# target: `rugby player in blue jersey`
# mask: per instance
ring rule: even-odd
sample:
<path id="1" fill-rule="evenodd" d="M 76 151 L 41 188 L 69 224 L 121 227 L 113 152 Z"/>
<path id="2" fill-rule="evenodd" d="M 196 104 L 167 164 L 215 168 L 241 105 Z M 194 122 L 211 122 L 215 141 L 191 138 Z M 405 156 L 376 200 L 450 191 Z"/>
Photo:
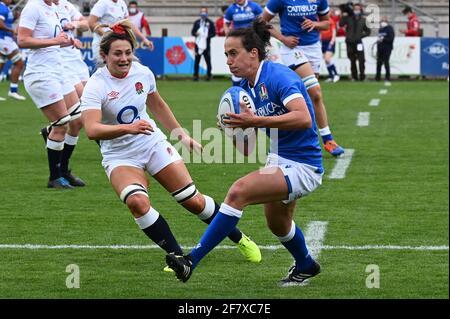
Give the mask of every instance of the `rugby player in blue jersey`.
<path id="1" fill-rule="evenodd" d="M 208 227 L 197 246 L 187 256 L 166 255 L 166 262 L 175 272 L 178 279 L 184 282 L 189 279 L 194 269 L 203 258 L 226 237 L 229 232 L 236 227 L 247 205 L 263 204 L 268 227 L 295 259 L 295 263 L 290 267 L 287 277 L 280 281 L 280 285 L 285 286 L 297 285 L 320 273 L 320 266 L 309 254 L 302 231 L 293 221 L 296 200 L 313 192 L 322 182 L 323 171 L 322 156 L 314 114 L 314 108 L 301 79 L 289 68 L 281 64 L 266 61 L 266 48 L 270 43 L 270 26 L 263 21 L 257 19 L 250 28 L 236 29 L 230 32 L 225 41 L 225 53 L 230 71 L 235 75 L 243 78 L 241 85 L 253 98 L 256 109 L 256 115 L 242 105 L 240 114 L 228 113 L 231 119 L 224 122 L 232 127 L 241 128 L 257 127 L 266 131 L 271 141 L 266 167 L 258 171 L 252 172 L 233 183 L 226 196 L 217 215 Z"/>
<path id="2" fill-rule="evenodd" d="M 269 0 L 262 15 L 263 20 L 269 23 L 278 13 L 280 20 L 281 33 L 273 28 L 270 34 L 282 42 L 280 53 L 283 64 L 294 70 L 303 80 L 314 105 L 316 115 L 316 119 L 320 134 L 322 138 L 325 150 L 334 156 L 339 156 L 344 153 L 344 149 L 335 142 L 328 124 L 327 114 L 323 100 L 320 86 L 318 79 L 322 57 L 320 38 L 320 31 L 329 29 L 329 8 L 327 0 Z"/>
<path id="3" fill-rule="evenodd" d="M 253 21 L 263 13 L 263 8 L 257 3 L 252 1 L 244 0 L 235 0 L 235 3 L 229 6 L 225 12 L 224 19 L 224 31 L 226 36 L 232 29 L 246 28 L 251 26 Z M 234 86 L 239 86 L 242 79 L 232 74 L 232 81 Z"/>

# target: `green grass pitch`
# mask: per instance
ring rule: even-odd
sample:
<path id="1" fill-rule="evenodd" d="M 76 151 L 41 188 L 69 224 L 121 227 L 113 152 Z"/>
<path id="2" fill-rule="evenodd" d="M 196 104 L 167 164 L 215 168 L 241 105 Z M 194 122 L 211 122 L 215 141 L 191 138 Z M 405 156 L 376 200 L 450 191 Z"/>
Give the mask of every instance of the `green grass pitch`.
<path id="1" fill-rule="evenodd" d="M 304 287 L 280 288 L 277 283 L 285 274 L 291 262 L 290 256 L 285 249 L 262 250 L 263 260 L 260 264 L 247 264 L 236 249 L 217 249 L 205 258 L 186 285 L 176 281 L 173 274 L 164 273 L 164 252 L 159 249 L 26 249 L 21 246 L 4 245 L 153 245 L 138 228 L 127 209 L 115 195 L 100 164 L 101 159 L 97 145 L 82 134 L 71 163 L 74 172 L 86 181 L 87 187 L 70 191 L 48 190 L 46 186 L 48 171 L 44 143 L 38 132 L 47 122 L 29 98 L 24 103 L 9 99 L 0 103 L 0 298 L 215 298 L 293 299 L 324 298 L 378 299 L 395 298 L 449 298 L 449 239 L 448 154 L 449 106 L 447 82 L 423 81 L 393 82 L 391 87 L 384 87 L 383 83 L 353 83 L 322 84 L 331 127 L 338 143 L 355 151 L 345 179 L 328 179 L 337 160 L 324 153 L 325 174 L 323 185 L 311 195 L 299 201 L 294 219 L 304 230 L 311 221 L 328 222 L 322 249 L 318 258 L 323 272 Z M 201 120 L 203 128 L 214 127 L 217 102 L 230 81 L 218 79 L 211 82 L 159 81 L 157 87 L 183 125 L 191 131 L 193 120 Z M 204 224 L 184 210 L 152 179 L 149 192 L 154 207 L 165 216 L 178 240 L 184 247 L 196 245 L 205 228 Z M 233 181 L 256 168 L 260 164 L 207 164 L 189 163 L 188 168 L 199 190 L 221 202 Z M 247 208 L 238 226 L 261 246 L 280 245 L 266 227 L 261 205 Z M 76 264 L 79 268 L 80 287 L 71 289 L 66 287 L 66 266 Z M 369 274 L 366 270 L 367 265 L 377 265 L 379 269 L 379 288 L 368 288 L 366 284 Z M 358 112 L 370 112 L 370 125 L 362 128 L 356 125 Z M 415 250 L 406 248 L 443 246 L 436 250 Z M 1 82 L 0 95 L 6 96 L 7 83 Z M 368 105 L 373 97 L 381 100 L 378 107 Z M 379 95 L 379 89 L 388 89 L 387 95 Z M 391 244 L 401 249 L 386 249 Z M 228 239 L 221 245 L 232 245 Z"/>

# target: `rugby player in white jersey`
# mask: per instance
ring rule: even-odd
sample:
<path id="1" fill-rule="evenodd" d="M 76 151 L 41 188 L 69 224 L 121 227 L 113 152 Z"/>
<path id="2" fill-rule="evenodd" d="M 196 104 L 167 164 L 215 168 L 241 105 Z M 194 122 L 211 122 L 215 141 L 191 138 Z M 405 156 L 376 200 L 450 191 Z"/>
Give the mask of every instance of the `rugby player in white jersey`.
<path id="1" fill-rule="evenodd" d="M 69 161 L 77 139 L 70 130 L 69 125 L 70 121 L 75 120 L 81 116 L 77 105 L 66 105 L 64 96 L 76 94 L 75 88 L 64 76 L 63 61 L 61 57 L 61 48 L 76 45 L 73 39 L 63 31 L 54 6 L 51 0 L 30 0 L 25 6 L 21 14 L 18 31 L 18 43 L 20 47 L 29 49 L 27 64 L 24 74 L 24 84 L 26 90 L 36 105 L 43 113 L 50 122 L 53 128 L 50 133 L 46 142 L 50 174 L 47 186 L 50 188 L 67 189 L 73 188 L 68 179 L 80 180 L 68 172 Z M 65 149 L 66 145 L 72 146 Z"/>
<path id="2" fill-rule="evenodd" d="M 88 20 L 90 29 L 93 33 L 92 50 L 94 59 L 98 65 L 101 65 L 103 61 L 99 54 L 99 46 L 102 35 L 108 30 L 108 26 L 124 19 L 128 19 L 129 15 L 126 3 L 122 0 L 100 0 L 92 7 Z M 137 37 L 151 50 L 153 50 L 153 45 L 152 41 L 148 40 L 136 26 L 132 23 L 132 30 Z"/>
<path id="3" fill-rule="evenodd" d="M 149 116 L 145 108 L 170 132 L 174 132 L 185 146 L 191 150 L 201 151 L 201 145 L 186 134 L 174 116 L 170 108 L 157 91 L 154 74 L 147 67 L 134 60 L 134 51 L 137 45 L 129 20 L 123 20 L 112 26 L 110 31 L 104 34 L 100 43 L 100 54 L 105 65 L 97 70 L 88 81 L 83 92 L 81 109 L 83 123 L 87 136 L 91 139 L 100 141 L 100 147 L 103 158 L 102 164 L 113 188 L 121 200 L 127 205 L 140 229 L 152 240 L 167 252 L 178 254 L 183 253 L 164 219 L 151 204 L 147 190 L 149 184 L 146 172 L 155 178 L 166 190 L 170 192 L 176 201 L 203 221 L 209 224 L 217 213 L 220 206 L 210 197 L 199 193 L 181 157 Z M 258 262 L 262 259 L 258 246 L 235 227 L 228 235 L 248 261 Z"/>
<path id="4" fill-rule="evenodd" d="M 10 88 L 8 94 L 8 96 L 17 100 L 26 100 L 26 98 L 18 93 L 18 81 L 24 67 L 24 64 L 22 56 L 14 39 L 16 31 L 13 27 L 14 17 L 13 13 L 8 6 L 11 4 L 12 0 L 1 0 L 0 3 L 0 73 L 7 60 L 12 61 L 12 66 L 10 78 Z M 3 97 L 0 97 L 0 101 L 5 100 Z"/>

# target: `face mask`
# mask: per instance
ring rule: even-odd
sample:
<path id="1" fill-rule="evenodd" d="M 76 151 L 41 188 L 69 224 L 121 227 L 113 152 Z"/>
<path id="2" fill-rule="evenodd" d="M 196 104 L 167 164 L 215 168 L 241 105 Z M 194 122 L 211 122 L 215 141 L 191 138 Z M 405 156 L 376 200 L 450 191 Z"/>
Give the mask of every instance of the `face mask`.
<path id="1" fill-rule="evenodd" d="M 134 14 L 138 11 L 137 10 L 136 8 L 129 8 L 129 13 Z"/>
<path id="2" fill-rule="evenodd" d="M 354 11 L 354 14 L 358 16 L 359 15 L 361 15 L 361 11 Z"/>
<path id="3" fill-rule="evenodd" d="M 206 13 L 201 13 L 200 16 L 201 18 L 206 19 L 208 16 L 208 14 Z"/>
<path id="4" fill-rule="evenodd" d="M 389 24 L 386 22 L 382 22 L 381 21 L 380 26 L 384 28 L 385 27 Z"/>
<path id="5" fill-rule="evenodd" d="M 335 10 L 334 13 L 335 16 L 339 16 L 341 14 L 340 10 Z"/>

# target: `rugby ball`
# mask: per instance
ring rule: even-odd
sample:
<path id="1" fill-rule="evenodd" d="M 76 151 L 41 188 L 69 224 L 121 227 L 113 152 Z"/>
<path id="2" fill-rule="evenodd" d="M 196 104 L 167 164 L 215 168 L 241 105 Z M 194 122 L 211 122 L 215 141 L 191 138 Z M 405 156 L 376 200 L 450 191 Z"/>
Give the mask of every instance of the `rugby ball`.
<path id="1" fill-rule="evenodd" d="M 240 114 L 240 102 L 243 102 L 251 111 L 255 112 L 255 105 L 250 95 L 243 89 L 241 87 L 233 86 L 226 90 L 222 96 L 219 103 L 218 110 L 218 115 L 219 125 L 224 129 L 228 127 L 223 121 L 230 118 L 225 114 L 229 113 Z"/>

